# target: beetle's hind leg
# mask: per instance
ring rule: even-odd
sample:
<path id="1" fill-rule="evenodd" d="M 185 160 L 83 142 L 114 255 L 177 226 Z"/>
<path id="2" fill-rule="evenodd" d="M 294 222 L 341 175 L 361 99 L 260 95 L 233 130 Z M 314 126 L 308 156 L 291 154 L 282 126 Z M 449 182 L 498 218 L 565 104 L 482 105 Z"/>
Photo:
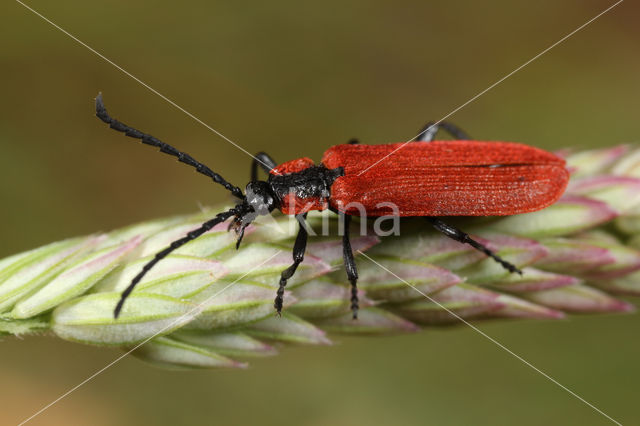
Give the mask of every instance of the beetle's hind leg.
<path id="1" fill-rule="evenodd" d="M 293 276 L 297 268 L 304 258 L 308 237 L 305 220 L 307 215 L 305 212 L 304 214 L 295 216 L 299 223 L 299 230 L 294 244 L 293 253 L 293 264 L 282 272 L 276 297 L 274 302 L 274 306 L 278 315 L 282 313 L 284 290 L 288 280 Z"/>
<path id="2" fill-rule="evenodd" d="M 522 275 L 522 271 L 512 264 L 506 261 L 482 244 L 474 240 L 470 236 L 459 229 L 445 223 L 441 220 L 435 217 L 425 217 L 434 227 L 434 228 L 448 237 L 459 242 L 468 244 L 477 250 L 482 252 L 496 261 L 500 264 L 507 270 L 512 273 L 517 273 Z"/>
<path id="3" fill-rule="evenodd" d="M 271 170 L 277 166 L 277 164 L 268 154 L 263 152 L 258 152 L 253 158 L 251 168 L 251 181 L 258 181 L 258 167 L 260 166 L 265 172 L 265 173 L 269 174 Z"/>
<path id="4" fill-rule="evenodd" d="M 443 121 L 439 122 L 435 122 L 431 121 L 426 124 L 421 131 L 417 137 L 413 139 L 413 141 L 428 142 L 433 141 L 436 135 L 439 130 L 444 130 L 457 140 L 471 140 L 472 138 L 465 132 L 457 126 L 449 122 Z"/>
<path id="5" fill-rule="evenodd" d="M 343 256 L 347 277 L 351 284 L 351 299 L 350 297 L 351 304 L 350 308 L 351 308 L 353 319 L 357 319 L 359 307 L 359 303 L 357 289 L 358 274 L 350 241 L 349 230 L 350 226 L 351 216 L 340 213 L 342 217 L 343 247 Z"/>

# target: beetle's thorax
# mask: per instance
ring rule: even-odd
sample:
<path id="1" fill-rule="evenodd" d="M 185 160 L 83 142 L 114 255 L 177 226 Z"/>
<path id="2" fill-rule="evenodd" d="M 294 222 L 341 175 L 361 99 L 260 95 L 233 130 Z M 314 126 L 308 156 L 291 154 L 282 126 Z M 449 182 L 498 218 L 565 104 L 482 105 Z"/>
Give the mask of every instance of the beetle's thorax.
<path id="1" fill-rule="evenodd" d="M 278 200 L 280 210 L 285 214 L 299 214 L 314 210 L 325 210 L 329 205 L 328 200 L 331 194 L 331 187 L 336 179 L 344 174 L 342 168 L 329 169 L 322 165 L 314 165 L 310 159 L 304 158 L 285 163 L 273 169 L 269 176 L 269 183 Z"/>

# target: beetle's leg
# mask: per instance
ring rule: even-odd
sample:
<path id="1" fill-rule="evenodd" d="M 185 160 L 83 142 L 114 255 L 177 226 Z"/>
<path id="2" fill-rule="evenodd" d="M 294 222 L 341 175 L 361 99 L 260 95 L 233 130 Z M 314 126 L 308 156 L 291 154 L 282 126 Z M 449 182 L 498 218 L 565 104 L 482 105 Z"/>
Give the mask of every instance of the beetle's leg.
<path id="1" fill-rule="evenodd" d="M 510 272 L 522 275 L 522 271 L 512 264 L 506 261 L 482 244 L 474 240 L 467 234 L 453 226 L 447 224 L 435 217 L 425 217 L 434 227 L 434 228 L 448 237 L 459 242 L 468 244 L 475 249 L 480 251 L 492 258 L 499 263 Z"/>
<path id="2" fill-rule="evenodd" d="M 352 248 L 350 243 L 349 228 L 350 228 L 351 216 L 341 213 L 343 228 L 342 226 L 343 237 L 343 256 L 347 277 L 351 284 L 351 305 L 350 307 L 353 314 L 353 319 L 357 319 L 359 304 L 357 289 L 358 272 L 354 258 Z"/>
<path id="3" fill-rule="evenodd" d="M 293 253 L 293 264 L 282 272 L 276 297 L 274 302 L 274 306 L 279 316 L 282 310 L 284 290 L 288 280 L 293 276 L 297 268 L 304 258 L 308 236 L 305 220 L 307 215 L 307 213 L 295 216 L 299 223 L 299 230 L 294 244 Z"/>
<path id="4" fill-rule="evenodd" d="M 251 181 L 257 181 L 258 167 L 259 165 L 268 175 L 271 170 L 277 166 L 276 162 L 266 153 L 262 152 L 258 152 L 253 158 L 251 168 Z"/>
<path id="5" fill-rule="evenodd" d="M 440 129 L 445 131 L 458 140 L 471 140 L 472 138 L 465 132 L 457 126 L 451 123 L 444 121 L 438 122 L 440 123 L 431 121 L 426 124 L 423 128 L 420 133 L 413 141 L 429 142 L 434 140 L 436 134 Z"/>

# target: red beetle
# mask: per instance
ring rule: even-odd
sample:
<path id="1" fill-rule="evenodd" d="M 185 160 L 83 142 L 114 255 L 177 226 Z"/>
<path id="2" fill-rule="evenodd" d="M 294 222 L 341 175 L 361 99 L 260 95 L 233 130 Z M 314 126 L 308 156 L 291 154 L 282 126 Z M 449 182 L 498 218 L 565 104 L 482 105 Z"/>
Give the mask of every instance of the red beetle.
<path id="1" fill-rule="evenodd" d="M 281 313 L 285 286 L 303 260 L 308 235 L 304 221 L 308 211 L 329 209 L 345 217 L 342 224 L 344 263 L 351 286 L 351 306 L 353 317 L 357 318 L 358 302 L 356 283 L 358 276 L 349 239 L 348 227 L 352 215 L 385 216 L 390 215 L 424 217 L 439 231 L 457 241 L 468 244 L 494 259 L 512 273 L 521 271 L 460 230 L 441 221 L 437 216 L 502 216 L 537 211 L 552 204 L 562 195 L 568 183 L 569 175 L 563 159 L 540 149 L 517 143 L 475 141 L 450 122 L 428 123 L 417 138 L 410 142 L 378 145 L 360 145 L 354 139 L 347 144 L 333 146 L 326 151 L 320 165 L 305 157 L 278 165 L 268 154 L 260 153 L 255 156 L 251 168 L 251 181 L 247 184 L 245 193 L 200 162 L 153 137 L 109 117 L 99 93 L 96 99 L 96 115 L 112 128 L 172 155 L 223 186 L 241 201 L 236 206 L 217 215 L 155 255 L 125 289 L 113 315 L 117 318 L 127 297 L 142 278 L 154 265 L 173 251 L 233 216 L 232 226 L 238 234 L 237 248 L 241 241 L 246 227 L 259 215 L 266 215 L 277 209 L 288 215 L 295 215 L 301 224 L 294 244 L 292 265 L 282 272 L 274 306 Z M 458 140 L 446 141 L 432 141 L 441 127 Z M 268 173 L 268 181 L 261 181 L 257 179 L 258 165 Z"/>

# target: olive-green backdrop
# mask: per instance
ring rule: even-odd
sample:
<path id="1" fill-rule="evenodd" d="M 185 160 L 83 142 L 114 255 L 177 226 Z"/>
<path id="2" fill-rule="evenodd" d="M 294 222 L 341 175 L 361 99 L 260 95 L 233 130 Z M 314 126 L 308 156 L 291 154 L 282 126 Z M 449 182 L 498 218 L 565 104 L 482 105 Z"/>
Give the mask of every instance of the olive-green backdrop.
<path id="1" fill-rule="evenodd" d="M 326 147 L 357 137 L 368 143 L 398 142 L 412 137 L 427 120 L 438 120 L 611 5 L 614 0 L 514 1 L 246 1 L 27 1 L 33 8 L 252 153 L 265 149 L 280 161 L 306 156 L 319 160 Z M 33 420 L 33 425 L 247 424 L 276 425 L 433 424 L 437 425 L 500 424 L 608 424 L 605 418 L 467 327 L 462 326 L 391 338 L 338 338 L 334 347 L 290 347 L 274 358 L 254 361 L 247 371 L 166 372 L 127 357 Z M 0 3 L 0 240 L 0 257 L 70 236 L 106 230 L 149 218 L 196 211 L 199 205 L 224 201 L 225 192 L 188 168 L 109 130 L 93 116 L 93 97 L 101 90 L 112 114 L 183 149 L 242 187 L 248 178 L 250 157 L 14 1 Z M 640 39 L 638 3 L 626 1 L 450 117 L 476 138 L 519 141 L 548 149 L 601 147 L 640 139 Z M 640 387 L 639 315 L 577 316 L 557 322 L 493 322 L 480 324 L 481 329 L 622 423 L 637 424 Z M 29 337 L 23 340 L 7 338 L 0 342 L 0 424 L 16 424 L 116 358 L 120 352 L 63 342 L 49 337 Z"/>

